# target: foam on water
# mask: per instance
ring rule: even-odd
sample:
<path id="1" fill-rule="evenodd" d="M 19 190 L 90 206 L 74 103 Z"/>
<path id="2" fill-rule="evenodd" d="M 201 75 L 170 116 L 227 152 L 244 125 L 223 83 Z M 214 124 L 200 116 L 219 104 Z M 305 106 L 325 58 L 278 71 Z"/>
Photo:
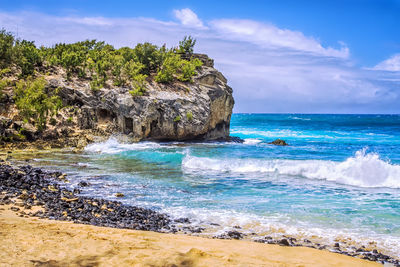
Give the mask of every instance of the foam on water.
<path id="1" fill-rule="evenodd" d="M 248 233 L 248 238 L 266 235 L 287 235 L 312 240 L 312 236 L 318 236 L 317 244 L 334 244 L 336 238 L 350 238 L 358 244 L 367 245 L 376 240 L 378 250 L 400 257 L 400 203 L 398 197 L 400 190 L 400 148 L 399 129 L 400 117 L 316 115 L 253 115 L 233 114 L 230 133 L 244 139 L 244 143 L 189 143 L 185 142 L 161 143 L 145 142 L 133 144 L 120 143 L 115 139 L 87 146 L 83 155 L 72 154 L 53 162 L 51 157 L 40 164 L 63 164 L 68 161 L 67 169 L 81 162 L 89 164 L 87 168 L 77 168 L 82 176 L 88 175 L 88 180 L 96 173 L 93 186 L 81 190 L 87 194 L 114 199 L 114 192 L 123 192 L 127 198 L 119 199 L 125 203 L 159 209 L 175 218 L 188 217 L 194 225 L 206 228 L 205 232 L 211 235 L 217 235 L 240 225 L 240 232 Z M 289 147 L 278 147 L 267 144 L 277 138 L 281 138 L 289 142 Z M 373 153 L 369 153 L 362 147 L 369 147 Z M 78 178 L 76 184 L 83 178 Z"/>
<path id="2" fill-rule="evenodd" d="M 245 174 L 246 173 L 275 173 L 283 175 L 298 176 L 305 178 L 331 181 L 352 186 L 367 187 L 379 187 L 400 188 L 400 165 L 395 165 L 381 159 L 377 153 L 367 153 L 364 149 L 356 152 L 354 156 L 349 158 L 342 162 L 315 160 L 292 160 L 270 159 L 253 159 L 211 158 L 190 156 L 190 154 L 186 155 L 182 163 L 182 171 L 191 172 L 195 171 L 206 172 L 212 171 L 217 172 L 228 172 Z"/>
<path id="3" fill-rule="evenodd" d="M 111 138 L 104 142 L 90 144 L 83 149 L 87 152 L 94 152 L 108 154 L 115 154 L 120 153 L 124 151 L 144 150 L 149 149 L 156 149 L 162 146 L 158 143 L 152 142 L 128 143 L 126 143 L 126 144 L 118 142 L 118 140 L 114 138 Z"/>
<path id="4" fill-rule="evenodd" d="M 300 221 L 296 218 L 292 218 L 288 215 L 278 214 L 271 214 L 268 216 L 262 216 L 230 210 L 211 210 L 204 208 L 166 207 L 163 209 L 175 219 L 186 217 L 190 218 L 192 226 L 203 227 L 207 229 L 202 235 L 219 235 L 234 230 L 239 226 L 242 232 L 256 239 L 266 235 L 278 238 L 283 238 L 288 235 L 300 239 L 309 239 L 316 243 L 333 244 L 341 239 L 352 240 L 354 245 L 359 246 L 363 245 L 367 247 L 372 243 L 376 244 L 381 250 L 397 257 L 400 257 L 400 238 L 397 236 L 388 236 L 371 232 L 367 234 L 358 232 L 352 229 L 321 228 L 309 222 L 304 222 Z"/>
<path id="5" fill-rule="evenodd" d="M 254 145 L 262 142 L 263 140 L 258 139 L 254 138 L 247 138 L 245 139 L 244 140 L 244 144 L 249 145 Z"/>

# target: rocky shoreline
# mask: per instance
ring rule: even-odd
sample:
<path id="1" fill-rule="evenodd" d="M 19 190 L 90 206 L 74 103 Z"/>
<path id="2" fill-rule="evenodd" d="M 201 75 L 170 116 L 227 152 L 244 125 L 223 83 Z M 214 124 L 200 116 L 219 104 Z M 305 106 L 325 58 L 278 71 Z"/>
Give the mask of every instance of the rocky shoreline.
<path id="1" fill-rule="evenodd" d="M 66 181 L 66 176 L 59 172 L 49 171 L 27 165 L 19 167 L 14 166 L 4 161 L 0 166 L 0 205 L 11 205 L 11 210 L 18 213 L 20 217 L 30 216 L 55 220 L 70 221 L 77 223 L 116 228 L 152 231 L 156 232 L 193 234 L 200 233 L 205 229 L 197 227 L 192 227 L 188 218 L 171 219 L 168 215 L 144 208 L 122 204 L 121 202 L 82 196 L 79 195 L 79 186 L 88 186 L 82 183 L 71 191 L 67 189 L 61 184 Z M 254 239 L 255 242 L 273 244 L 284 246 L 304 246 L 333 252 L 381 263 L 390 263 L 396 266 L 400 266 L 400 261 L 392 257 L 381 253 L 375 249 L 371 250 L 364 247 L 355 247 L 350 250 L 341 248 L 340 244 L 336 243 L 332 246 L 314 243 L 306 239 L 301 240 L 288 236 L 279 239 L 267 236 Z M 238 230 L 229 231 L 213 238 L 226 239 L 245 239 L 246 235 Z"/>

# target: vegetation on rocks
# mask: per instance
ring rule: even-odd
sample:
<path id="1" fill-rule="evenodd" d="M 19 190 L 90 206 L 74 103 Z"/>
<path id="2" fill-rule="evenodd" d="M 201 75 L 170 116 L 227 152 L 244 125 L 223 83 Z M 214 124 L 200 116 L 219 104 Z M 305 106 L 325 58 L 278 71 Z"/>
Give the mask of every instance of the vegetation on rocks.
<path id="1" fill-rule="evenodd" d="M 16 94 L 15 101 L 17 107 L 20 111 L 20 113 L 26 121 L 33 120 L 40 131 L 45 129 L 48 118 L 55 115 L 57 111 L 61 106 L 61 99 L 57 95 L 53 95 L 45 90 L 46 81 L 44 78 L 40 78 L 34 79 L 30 77 L 25 80 L 21 80 L 17 82 L 15 90 Z"/>
<path id="2" fill-rule="evenodd" d="M 138 87 L 146 77 L 154 75 L 157 82 L 171 82 L 175 80 L 188 81 L 196 74 L 195 70 L 202 65 L 200 60 L 191 58 L 196 40 L 187 36 L 180 42 L 178 47 L 168 49 L 164 46 L 160 47 L 149 43 L 139 43 L 134 48 L 124 47 L 117 49 L 110 45 L 100 41 L 90 40 L 69 44 L 59 43 L 51 47 L 36 47 L 34 42 L 16 39 L 11 33 L 0 30 L 0 69 L 16 66 L 22 78 L 36 73 L 43 74 L 52 67 L 60 67 L 65 70 L 66 78 L 70 79 L 75 76 L 81 78 L 86 78 L 91 80 L 92 89 L 97 89 L 106 86 L 108 81 L 117 86 L 125 86 Z"/>
<path id="3" fill-rule="evenodd" d="M 197 70 L 203 63 L 197 58 L 192 57 L 196 40 L 189 36 L 185 36 L 179 43 L 178 47 L 166 48 L 166 45 L 160 47 L 150 43 L 139 43 L 134 48 L 124 47 L 118 49 L 104 42 L 95 40 L 87 40 L 70 44 L 58 43 L 51 47 L 37 47 L 34 42 L 16 38 L 13 34 L 3 29 L 0 33 L 0 100 L 8 93 L 8 100 L 12 99 L 19 112 L 20 117 L 36 126 L 41 131 L 46 129 L 47 122 L 51 120 L 49 125 L 57 125 L 54 116 L 61 107 L 61 100 L 57 95 L 57 90 L 50 89 L 44 77 L 55 74 L 62 75 L 69 81 L 78 79 L 87 82 L 93 91 L 114 86 L 128 88 L 131 95 L 137 97 L 146 95 L 147 84 L 154 81 L 158 83 L 192 82 Z"/>
<path id="4" fill-rule="evenodd" d="M 193 119 L 193 113 L 190 111 L 189 110 L 186 114 L 186 116 L 188 120 L 188 121 L 192 121 Z"/>
<path id="5" fill-rule="evenodd" d="M 177 116 L 174 118 L 174 122 L 178 122 L 181 121 L 181 116 L 177 115 L 179 116 Z"/>

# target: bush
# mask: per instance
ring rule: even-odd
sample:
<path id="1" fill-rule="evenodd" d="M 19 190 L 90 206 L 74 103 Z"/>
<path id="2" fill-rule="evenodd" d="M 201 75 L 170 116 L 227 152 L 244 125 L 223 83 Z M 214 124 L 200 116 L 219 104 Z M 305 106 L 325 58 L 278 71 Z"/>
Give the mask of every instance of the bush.
<path id="1" fill-rule="evenodd" d="M 3 91 L 9 84 L 9 83 L 8 79 L 3 79 L 3 75 L 11 71 L 9 70 L 11 69 L 6 68 L 2 70 L 0 70 L 0 99 L 4 98 L 3 97 Z"/>
<path id="2" fill-rule="evenodd" d="M 37 48 L 33 42 L 16 39 L 11 33 L 1 30 L 0 35 L 0 69 L 9 67 L 14 72 L 17 67 L 17 73 L 21 72 L 20 79 L 35 75 L 35 71 L 41 71 L 46 75 L 50 74 L 49 66 L 58 66 L 64 69 L 68 80 L 74 75 L 83 78 L 89 78 L 91 89 L 96 90 L 105 86 L 110 79 L 115 86 L 131 86 L 133 95 L 143 95 L 146 91 L 146 80 L 148 76 L 153 77 L 157 83 L 170 83 L 177 79 L 184 82 L 192 82 L 192 78 L 196 73 L 196 69 L 202 64 L 200 60 L 191 58 L 196 40 L 189 36 L 185 36 L 183 40 L 179 42 L 179 48 L 168 49 L 164 46 L 159 47 L 150 43 L 139 43 L 133 48 L 125 47 L 118 49 L 105 43 L 94 40 L 87 40 L 70 44 L 61 43 L 49 48 L 43 47 Z"/>
<path id="3" fill-rule="evenodd" d="M 21 75 L 24 77 L 34 74 L 35 68 L 36 66 L 40 66 L 42 62 L 39 52 L 34 43 L 29 41 L 23 40 L 21 41 L 17 40 L 15 47 L 16 64 L 21 68 Z"/>
<path id="4" fill-rule="evenodd" d="M 182 121 L 181 120 L 181 115 L 180 117 L 179 115 L 175 117 L 173 121 L 176 122 Z"/>
<path id="5" fill-rule="evenodd" d="M 67 79 L 70 79 L 72 73 L 80 73 L 82 72 L 79 66 L 82 66 L 84 61 L 84 56 L 79 53 L 75 52 L 71 51 L 73 52 L 64 51 L 61 56 L 61 59 L 60 64 L 66 69 L 67 73 Z"/>
<path id="6" fill-rule="evenodd" d="M 142 44 L 140 42 L 133 50 L 134 56 L 136 61 L 142 64 L 143 64 L 144 68 L 143 67 L 142 74 L 144 74 L 149 75 L 151 72 L 155 72 L 161 65 L 163 60 L 163 56 L 161 50 L 155 45 L 154 45 L 147 42 Z"/>
<path id="7" fill-rule="evenodd" d="M 15 40 L 14 36 L 9 32 L 8 33 L 5 29 L 1 29 L 3 30 L 0 30 L 0 68 L 5 68 L 10 65 L 11 65 L 13 58 L 13 48 Z"/>
<path id="8" fill-rule="evenodd" d="M 124 71 L 124 67 L 126 63 L 124 57 L 121 55 L 114 55 L 116 56 L 112 57 L 112 63 L 113 67 L 112 71 L 111 71 L 114 78 L 114 80 L 113 84 L 117 86 L 121 86 L 126 85 L 128 78 L 125 73 Z"/>
<path id="9" fill-rule="evenodd" d="M 186 116 L 188 120 L 188 121 L 192 121 L 193 119 L 193 115 L 191 111 L 188 111 L 186 114 Z"/>
<path id="10" fill-rule="evenodd" d="M 169 51 L 166 56 L 164 60 L 160 69 L 155 77 L 155 81 L 161 83 L 169 83 L 173 81 L 176 74 L 181 64 L 181 59 L 179 55 L 174 53 L 171 51 Z"/>
<path id="11" fill-rule="evenodd" d="M 61 106 L 61 99 L 56 95 L 51 94 L 45 90 L 46 82 L 45 78 L 39 78 L 35 79 L 28 77 L 26 81 L 22 80 L 17 82 L 16 87 L 16 93 L 15 102 L 21 114 L 25 120 L 33 119 L 39 131 L 45 130 L 46 126 L 47 118 L 52 116 L 56 114 L 58 110 Z"/>
<path id="12" fill-rule="evenodd" d="M 194 47 L 197 41 L 190 36 L 184 36 L 184 38 L 183 40 L 179 42 L 179 45 L 178 52 L 184 54 L 188 56 L 190 56 L 192 55 L 194 51 Z"/>
<path id="13" fill-rule="evenodd" d="M 0 81 L 0 99 L 4 98 L 3 97 L 3 91 L 7 86 L 8 84 L 8 80 L 3 79 L 1 80 Z"/>
<path id="14" fill-rule="evenodd" d="M 181 73 L 178 77 L 178 80 L 186 82 L 186 81 L 191 82 L 192 82 L 192 78 L 196 73 L 196 69 L 198 69 L 203 63 L 198 59 L 197 58 L 190 60 L 191 61 L 183 60 L 181 62 Z"/>

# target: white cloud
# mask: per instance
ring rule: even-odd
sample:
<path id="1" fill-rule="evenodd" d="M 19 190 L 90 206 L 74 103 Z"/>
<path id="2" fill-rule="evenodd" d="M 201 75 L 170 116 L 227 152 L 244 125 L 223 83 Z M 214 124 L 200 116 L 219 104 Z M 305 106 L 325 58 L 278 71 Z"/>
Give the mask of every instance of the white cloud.
<path id="1" fill-rule="evenodd" d="M 202 21 L 198 18 L 197 14 L 192 11 L 191 9 L 185 8 L 184 9 L 176 10 L 174 10 L 174 14 L 177 19 L 184 25 L 190 27 L 201 28 L 205 28 Z"/>
<path id="2" fill-rule="evenodd" d="M 286 29 L 282 29 L 270 24 L 266 24 L 250 20 L 221 19 L 212 21 L 211 23 L 218 32 L 226 38 L 251 42 L 260 46 L 282 48 L 282 47 L 299 51 L 308 52 L 324 56 L 329 56 L 333 57 L 346 58 L 349 56 L 349 50 L 345 44 L 341 42 L 341 49 L 335 49 L 330 47 L 324 48 L 318 41 L 311 37 L 306 37 L 303 33 Z"/>
<path id="3" fill-rule="evenodd" d="M 18 27 L 19 36 L 29 40 L 35 40 L 38 45 L 52 45 L 58 42 L 72 42 L 88 39 L 103 40 L 116 46 L 133 46 L 139 42 L 150 42 L 160 45 L 174 46 L 186 35 L 191 35 L 197 39 L 195 50 L 206 54 L 215 59 L 216 66 L 228 79 L 229 83 L 234 90 L 234 96 L 236 101 L 235 112 L 273 112 L 386 113 L 400 113 L 400 89 L 400 72 L 390 72 L 381 70 L 394 70 L 397 65 L 391 61 L 377 65 L 376 69 L 365 69 L 356 67 L 351 61 L 348 48 L 344 45 L 338 49 L 324 46 L 315 38 L 309 37 L 300 32 L 250 20 L 237 20 L 217 19 L 207 23 L 208 29 L 191 10 L 185 16 L 180 9 L 181 23 L 150 18 L 64 17 L 32 12 L 0 13 L 0 25 L 10 31 L 16 32 Z"/>
<path id="4" fill-rule="evenodd" d="M 64 21 L 69 21 L 73 23 L 81 24 L 91 26 L 112 26 L 113 22 L 114 21 L 101 17 L 85 17 L 81 18 L 77 17 L 66 17 L 68 18 L 63 18 Z"/>
<path id="5" fill-rule="evenodd" d="M 374 67 L 374 69 L 378 70 L 393 71 L 400 71 L 400 54 L 396 54 L 394 55 L 388 59 L 385 60 L 381 62 Z"/>

